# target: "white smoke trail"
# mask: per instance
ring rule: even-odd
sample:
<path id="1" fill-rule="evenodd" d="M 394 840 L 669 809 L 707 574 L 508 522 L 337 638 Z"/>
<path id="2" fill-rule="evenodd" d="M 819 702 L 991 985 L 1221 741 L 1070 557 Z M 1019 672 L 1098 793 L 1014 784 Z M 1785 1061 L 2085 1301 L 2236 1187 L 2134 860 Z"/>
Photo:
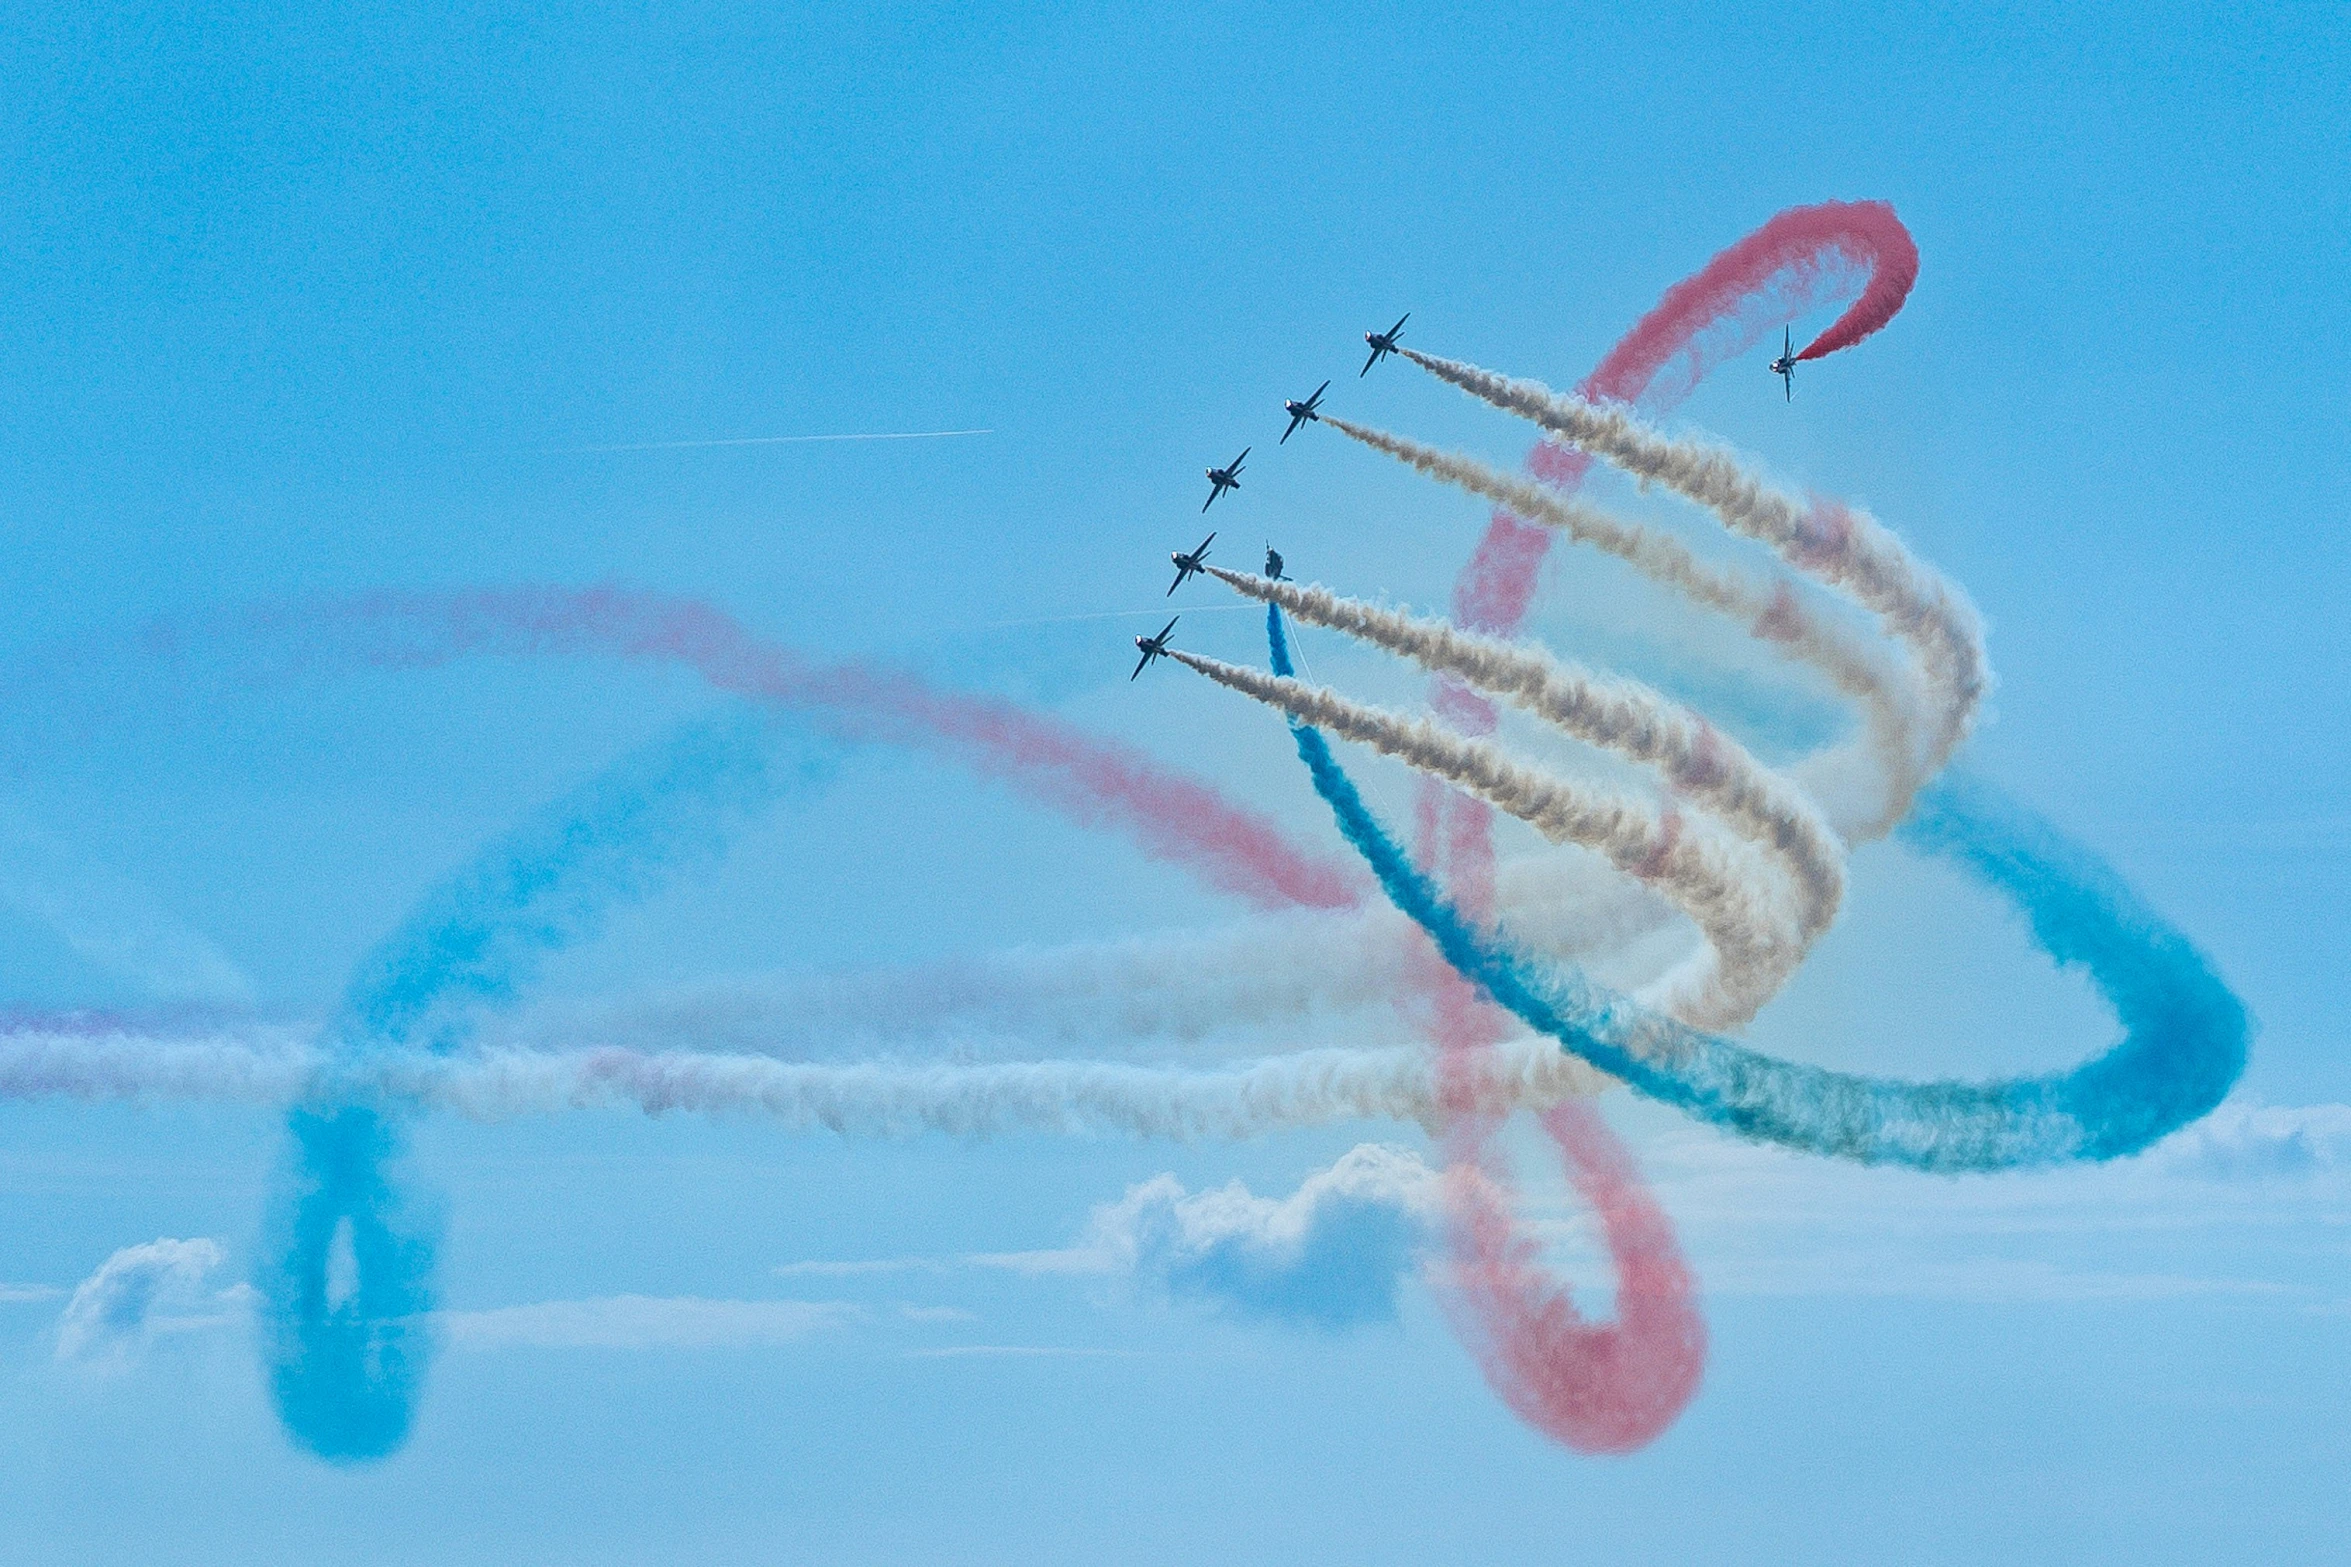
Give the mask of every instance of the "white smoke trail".
<path id="1" fill-rule="evenodd" d="M 1673 536 L 1613 516 L 1463 454 L 1447 452 L 1386 432 L 1325 414 L 1322 423 L 1433 478 L 1489 500 L 1523 520 L 1549 526 L 1626 561 L 1643 574 L 1703 607 L 1747 624 L 1754 633 L 1821 673 L 1862 710 L 1870 747 L 1884 781 L 1881 808 L 1869 819 L 1852 825 L 1855 839 L 1881 837 L 1908 809 L 1912 797 L 1930 773 L 1920 768 L 1918 732 L 1925 724 L 1917 696 L 1902 677 L 1836 625 L 1811 612 L 1785 584 L 1767 584 L 1704 563 Z"/>
<path id="2" fill-rule="evenodd" d="M 1513 702 L 1572 737 L 1659 770 L 1678 792 L 1778 858 L 1797 892 L 1799 938 L 1807 946 L 1832 923 L 1844 892 L 1844 853 L 1827 824 L 1810 803 L 1733 739 L 1649 687 L 1568 667 L 1538 648 L 1458 630 L 1450 625 L 1341 597 L 1320 586 L 1279 581 L 1211 566 L 1209 573 L 1253 599 L 1279 605 L 1298 619 L 1355 636 Z"/>
<path id="3" fill-rule="evenodd" d="M 1619 408 L 1594 405 L 1535 382 L 1517 380 L 1467 364 L 1400 348 L 1399 352 L 1440 378 L 1503 410 L 1524 418 L 1642 479 L 1662 484 L 1711 511 L 1730 529 L 1772 547 L 1791 567 L 1836 588 L 1871 612 L 1916 655 L 1940 707 L 1924 763 L 1926 777 L 1938 772 L 1970 730 L 1990 681 L 1980 617 L 1961 590 L 1913 556 L 1893 534 L 1866 514 L 1828 502 L 1809 506 L 1760 482 L 1725 451 L 1668 437 Z"/>
<path id="4" fill-rule="evenodd" d="M 1736 1027 L 1770 998 L 1801 958 L 1804 938 L 1775 899 L 1757 894 L 1749 846 L 1718 831 L 1709 820 L 1661 814 L 1630 798 L 1548 777 L 1516 763 L 1497 747 L 1434 723 L 1359 704 L 1324 688 L 1172 649 L 1169 655 L 1220 684 L 1285 712 L 1300 722 L 1333 731 L 1447 781 L 1527 823 L 1554 842 L 1592 848 L 1625 873 L 1655 888 L 1696 921 L 1711 951 L 1674 979 L 1663 1003 L 1677 1016 L 1702 1027 Z"/>
<path id="5" fill-rule="evenodd" d="M 44 1099 L 230 1102 L 276 1107 L 316 1100 L 413 1106 L 492 1120 L 589 1108 L 757 1116 L 789 1130 L 880 1136 L 1095 1132 L 1164 1138 L 1247 1138 L 1284 1128 L 1364 1119 L 1410 1121 L 1432 1128 L 1463 1107 L 1424 1049 L 1308 1050 L 1210 1069 L 1061 1059 L 985 1064 L 868 1061 L 837 1063 L 787 1062 L 756 1056 L 593 1048 L 551 1053 L 504 1050 L 454 1057 L 401 1052 L 352 1063 L 283 1037 L 159 1038 L 127 1033 L 98 1036 L 17 1033 L 0 1037 L 0 1100 Z M 1494 1050 L 1469 1089 L 1469 1107 L 1498 1114 L 1598 1092 L 1610 1082 L 1546 1040 L 1528 1037 Z"/>
<path id="6" fill-rule="evenodd" d="M 1770 586 L 1705 564 L 1677 538 L 1548 491 L 1531 480 L 1502 472 L 1465 455 L 1447 452 L 1329 414 L 1320 422 L 1361 443 L 1406 463 L 1421 473 L 1501 505 L 1517 517 L 1554 528 L 1633 565 L 1639 571 L 1704 606 L 1733 617 L 1753 620 L 1768 611 L 1775 600 Z"/>
<path id="7" fill-rule="evenodd" d="M 1124 1057 L 1176 1053 L 1193 1062 L 1309 1045 L 1403 1045 L 1423 1037 L 1409 1012 L 1422 995 L 1408 968 L 1426 937 L 1385 903 L 1349 911 L 1303 911 L 1244 917 L 1212 929 L 994 952 L 928 964 L 825 973 L 721 976 L 649 995 L 546 1001 L 482 1027 L 484 1044 L 541 1051 L 566 1049 L 579 1040 L 646 1050 L 677 1048 L 800 1059 L 892 1054 L 991 1059 L 1071 1053 Z M 1614 989 L 1637 990 L 1682 959 L 1697 940 L 1684 919 L 1659 897 L 1595 861 L 1546 855 L 1507 861 L 1498 877 L 1498 906 L 1520 942 L 1571 962 Z"/>

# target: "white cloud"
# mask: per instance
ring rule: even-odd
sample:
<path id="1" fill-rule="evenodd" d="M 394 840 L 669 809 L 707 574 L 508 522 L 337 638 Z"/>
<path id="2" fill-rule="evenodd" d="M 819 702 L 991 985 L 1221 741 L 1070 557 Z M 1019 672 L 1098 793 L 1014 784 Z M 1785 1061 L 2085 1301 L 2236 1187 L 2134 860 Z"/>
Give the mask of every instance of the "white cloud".
<path id="1" fill-rule="evenodd" d="M 1133 1186 L 1119 1202 L 1096 1209 L 1081 1253 L 1091 1252 L 1172 1294 L 1206 1300 L 1244 1312 L 1333 1327 L 1393 1317 L 1396 1284 L 1412 1267 L 1425 1225 L 1438 1204 L 1438 1175 L 1408 1150 L 1366 1143 L 1345 1154 L 1329 1169 L 1311 1174 L 1285 1199 L 1258 1197 L 1237 1180 L 1221 1188 L 1192 1195 L 1170 1174 Z"/>
<path id="2" fill-rule="evenodd" d="M 555 1300 L 485 1310 L 440 1312 L 437 1321 L 453 1345 L 466 1348 L 736 1348 L 790 1343 L 864 1318 L 864 1309 L 848 1303 L 624 1295 L 574 1300 Z"/>
<path id="3" fill-rule="evenodd" d="M 1286 1198 L 1258 1197 L 1240 1182 L 1192 1194 L 1171 1173 L 1137 1184 L 1116 1202 L 1098 1206 L 1078 1243 L 1064 1248 L 845 1261 L 803 1260 L 777 1266 L 776 1276 L 846 1278 L 983 1269 L 1036 1277 L 1113 1276 L 1135 1279 L 1172 1295 L 1202 1300 L 1238 1311 L 1331 1327 L 1393 1317 L 1396 1284 L 1413 1267 L 1425 1227 L 1439 1205 L 1438 1175 L 1407 1149 L 1364 1143 L 1308 1177 Z M 900 1307 L 907 1320 L 950 1320 L 955 1308 Z M 920 1351 L 923 1354 L 1031 1353 L 1016 1347 Z"/>
<path id="4" fill-rule="evenodd" d="M 214 1239 L 161 1239 L 117 1250 L 77 1286 L 60 1316 L 55 1354 L 59 1360 L 114 1366 L 126 1364 L 158 1334 L 196 1330 L 237 1321 L 252 1305 L 253 1291 L 243 1284 L 217 1291 L 206 1288 L 207 1277 L 225 1261 L 225 1250 Z"/>
<path id="5" fill-rule="evenodd" d="M 897 1307 L 899 1318 L 913 1322 L 968 1322 L 978 1320 L 977 1314 L 965 1308 L 946 1305 L 925 1305 L 906 1303 Z"/>
<path id="6" fill-rule="evenodd" d="M 2169 1170 L 2221 1180 L 2292 1178 L 2351 1170 L 2351 1105 L 2337 1103 L 2295 1107 L 2267 1106 L 2231 1101 L 2159 1145 L 2149 1158 Z"/>

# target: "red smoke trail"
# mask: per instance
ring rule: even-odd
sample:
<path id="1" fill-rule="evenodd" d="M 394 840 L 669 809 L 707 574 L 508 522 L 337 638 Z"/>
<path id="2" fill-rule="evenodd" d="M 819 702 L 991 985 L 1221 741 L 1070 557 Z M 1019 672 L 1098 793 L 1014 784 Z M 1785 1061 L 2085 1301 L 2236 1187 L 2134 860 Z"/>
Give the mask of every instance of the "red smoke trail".
<path id="1" fill-rule="evenodd" d="M 1653 391 L 1662 370 L 1686 351 L 1694 355 L 1686 379 L 1664 390 L 1669 403 L 1688 393 L 1716 364 L 1753 346 L 1770 325 L 1792 318 L 1854 269 L 1868 272 L 1868 280 L 1856 301 L 1796 356 L 1806 361 L 1857 343 L 1881 328 L 1902 307 L 1917 275 L 1919 256 L 1914 242 L 1887 202 L 1833 202 L 1787 209 L 1712 259 L 1700 272 L 1676 285 L 1624 336 L 1577 389 L 1588 399 L 1640 403 Z M 1782 307 L 1748 328 L 1741 341 L 1700 345 L 1700 335 L 1720 323 L 1735 321 L 1773 293 L 1783 296 Z"/>
<path id="2" fill-rule="evenodd" d="M 1570 1181 L 1599 1217 L 1617 1275 L 1614 1323 L 1587 1323 L 1543 1264 L 1540 1246 L 1517 1228 L 1505 1190 L 1467 1176 L 1479 1166 L 1459 1163 L 1447 1169 L 1448 1218 L 1455 1237 L 1454 1285 L 1472 1310 L 1462 1329 L 1498 1394 L 1528 1423 L 1582 1452 L 1627 1453 L 1648 1444 L 1678 1416 L 1697 1388 L 1707 1352 L 1704 1319 L 1695 1306 L 1696 1282 L 1682 1261 L 1669 1219 L 1642 1182 L 1629 1154 L 1595 1109 L 1579 1102 L 1544 1112 L 1539 1119 L 1561 1150 Z"/>
<path id="3" fill-rule="evenodd" d="M 1578 1452 L 1621 1453 L 1638 1450 L 1670 1425 L 1695 1393 L 1705 1365 L 1706 1334 L 1694 1280 L 1681 1257 L 1669 1219 L 1641 1180 L 1632 1158 L 1595 1108 L 1577 1102 L 1560 1106 L 1538 1118 L 1560 1150 L 1570 1181 L 1599 1217 L 1618 1283 L 1614 1323 L 1587 1323 L 1575 1309 L 1570 1291 L 1543 1267 L 1541 1245 L 1516 1225 L 1511 1178 L 1494 1140 L 1502 1119 L 1476 1101 L 1479 1055 L 1511 1033 L 1510 1021 L 1429 949 L 1418 977 L 1432 995 L 1441 1105 L 1449 1112 L 1443 1130 L 1447 1313 L 1496 1393 L 1529 1424 Z M 1490 914 L 1494 899 L 1491 811 L 1484 803 L 1444 791 L 1423 791 L 1423 809 L 1438 801 L 1441 839 L 1424 838 L 1420 856 L 1438 855 L 1451 871 L 1449 891 L 1467 913 Z"/>
<path id="4" fill-rule="evenodd" d="M 1855 301 L 1796 356 L 1807 361 L 1859 342 L 1881 328 L 1904 305 L 1920 264 L 1916 245 L 1887 202 L 1830 202 L 1783 211 L 1668 291 L 1575 389 L 1584 399 L 1627 402 L 1655 415 L 1679 403 L 1715 366 L 1752 348 L 1768 332 L 1842 289 L 1856 270 L 1868 278 Z M 1475 629 L 1509 635 L 1523 617 L 1552 534 L 1497 511 L 1455 588 L 1454 619 Z M 1528 454 L 1529 472 L 1563 490 L 1579 485 L 1591 461 L 1586 454 L 1545 441 Z"/>
<path id="5" fill-rule="evenodd" d="M 820 664 L 757 637 L 728 614 L 698 601 L 620 590 L 540 587 L 440 595 L 376 595 L 333 603 L 290 617 L 294 630 L 323 622 L 338 631 L 373 634 L 359 651 L 371 663 L 399 666 L 435 665 L 469 653 L 600 655 L 687 665 L 720 691 L 819 712 L 826 727 L 848 739 L 893 741 L 943 752 L 1048 804 L 1082 825 L 1120 827 L 1156 858 L 1188 866 L 1213 885 L 1265 908 L 1347 908 L 1360 902 L 1364 889 L 1352 866 L 1288 844 L 1275 823 L 1130 747 L 1096 738 L 1001 700 L 940 691 L 911 675 L 852 664 Z M 256 617 L 264 630 L 290 623 L 282 613 Z"/>
<path id="6" fill-rule="evenodd" d="M 1461 1112 L 1446 1128 L 1448 1239 L 1459 1326 L 1499 1395 L 1527 1421 L 1578 1451 L 1624 1452 L 1643 1446 L 1672 1422 L 1696 1390 L 1706 1354 L 1704 1327 L 1670 1224 L 1641 1183 L 1628 1153 L 1593 1108 L 1568 1104 L 1541 1116 L 1578 1191 L 1599 1215 L 1620 1282 L 1615 1325 L 1587 1325 L 1541 1263 L 1541 1247 L 1515 1226 L 1506 1171 L 1492 1146 L 1496 1120 L 1449 1092 Z M 1626 401 L 1655 414 L 1679 402 L 1715 365 L 1752 347 L 1771 326 L 1792 318 L 1859 268 L 1868 278 L 1856 300 L 1796 357 L 1809 360 L 1863 340 L 1899 311 L 1917 275 L 1918 250 L 1886 202 L 1829 203 L 1783 211 L 1667 292 L 1576 389 L 1588 399 Z M 1523 620 L 1552 534 L 1497 510 L 1455 587 L 1454 618 L 1477 629 L 1507 635 Z M 1473 914 L 1491 905 L 1494 870 L 1490 812 L 1485 805 L 1424 780 L 1418 811 L 1425 856 L 1439 861 L 1455 898 Z M 1479 1051 L 1505 1036 L 1506 1020 L 1455 977 L 1459 995 L 1440 992 L 1434 1016 L 1445 1084 L 1467 1081 Z M 1590 465 L 1587 455 L 1545 441 L 1528 454 L 1529 471 L 1562 491 L 1577 488 Z M 1470 732 L 1491 732 L 1493 706 L 1453 681 L 1439 681 L 1435 705 Z"/>

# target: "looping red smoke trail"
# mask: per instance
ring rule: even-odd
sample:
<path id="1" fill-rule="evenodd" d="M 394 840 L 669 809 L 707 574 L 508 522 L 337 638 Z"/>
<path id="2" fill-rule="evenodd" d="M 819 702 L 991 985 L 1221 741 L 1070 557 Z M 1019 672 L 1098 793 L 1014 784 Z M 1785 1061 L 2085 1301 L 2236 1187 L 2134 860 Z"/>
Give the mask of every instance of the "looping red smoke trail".
<path id="1" fill-rule="evenodd" d="M 1916 245 L 1889 205 L 1882 201 L 1832 202 L 1784 210 L 1671 288 L 1576 387 L 1585 399 L 1627 402 L 1656 413 L 1677 403 L 1718 365 L 1753 348 L 1768 331 L 1842 290 L 1857 271 L 1867 279 L 1854 301 L 1796 357 L 1807 361 L 1860 342 L 1884 326 L 1905 303 L 1920 265 Z M 1455 587 L 1454 619 L 1475 629 L 1508 635 L 1523 617 L 1552 534 L 1497 511 Z M 1547 441 L 1530 451 L 1527 468 L 1538 478 L 1565 490 L 1579 486 L 1591 461 L 1585 454 Z"/>
<path id="2" fill-rule="evenodd" d="M 1639 1178 L 1631 1157 L 1593 1108 L 1570 1104 L 1540 1117 L 1579 1193 L 1598 1213 L 1619 1280 L 1615 1324 L 1586 1325 L 1513 1216 L 1510 1180 L 1493 1146 L 1494 1120 L 1463 1113 L 1446 1127 L 1448 1252 L 1456 1322 L 1498 1394 L 1529 1423 L 1579 1452 L 1630 1452 L 1670 1426 L 1697 1390 L 1705 1357 L 1705 1327 L 1669 1221 Z M 1917 276 L 1917 248 L 1888 203 L 1828 202 L 1781 212 L 1668 291 L 1577 388 L 1581 395 L 1662 410 L 1683 398 L 1715 365 L 1753 347 L 1770 326 L 1792 318 L 1859 270 L 1867 279 L 1854 301 L 1796 357 L 1810 360 L 1866 339 L 1900 310 Z M 1497 510 L 1455 585 L 1454 618 L 1477 629 L 1507 635 L 1522 621 L 1553 534 Z M 1416 811 L 1423 856 L 1442 872 L 1457 902 L 1474 913 L 1490 906 L 1495 876 L 1489 810 L 1433 781 L 1423 781 Z M 1445 1082 L 1467 1081 L 1479 1052 L 1506 1035 L 1506 1019 L 1463 987 L 1439 996 L 1434 1025 Z M 1578 487 L 1590 465 L 1587 455 L 1545 441 L 1528 454 L 1529 471 L 1562 491 Z M 1492 730 L 1493 707 L 1453 681 L 1438 682 L 1436 706 L 1473 733 Z"/>

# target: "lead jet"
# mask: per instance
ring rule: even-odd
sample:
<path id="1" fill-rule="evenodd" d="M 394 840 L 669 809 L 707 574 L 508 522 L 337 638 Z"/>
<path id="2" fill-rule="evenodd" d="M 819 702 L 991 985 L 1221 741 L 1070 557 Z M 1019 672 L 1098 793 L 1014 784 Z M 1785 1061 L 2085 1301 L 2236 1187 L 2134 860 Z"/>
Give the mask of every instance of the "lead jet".
<path id="1" fill-rule="evenodd" d="M 1797 361 L 1792 349 L 1792 337 L 1790 329 L 1783 328 L 1783 354 L 1772 361 L 1769 367 L 1770 372 L 1782 378 L 1787 401 L 1792 401 L 1792 372 Z"/>
<path id="2" fill-rule="evenodd" d="M 1213 531 L 1194 551 L 1188 553 L 1172 552 L 1170 558 L 1178 573 L 1168 592 L 1168 597 L 1192 575 L 1200 573 L 1204 568 L 1203 563 L 1208 553 L 1209 545 L 1216 535 Z"/>
<path id="3" fill-rule="evenodd" d="M 1159 634 L 1152 637 L 1137 636 L 1133 639 L 1142 656 L 1130 677 L 1130 683 L 1155 659 L 1168 653 L 1168 641 L 1179 616 L 1171 619 Z"/>
<path id="4" fill-rule="evenodd" d="M 1308 400 L 1286 400 L 1283 408 L 1291 421 L 1277 445 L 1285 442 L 1303 422 L 1319 420 L 1318 405 L 1330 382 L 1326 380 Z"/>
<path id="5" fill-rule="evenodd" d="M 1206 476 L 1211 484 L 1211 493 L 1203 507 L 1204 513 L 1225 490 L 1240 488 L 1238 477 L 1250 448 L 1245 448 L 1243 452 L 1224 468 L 1209 467 L 1206 471 Z"/>
<path id="6" fill-rule="evenodd" d="M 1409 311 L 1384 333 L 1366 332 L 1364 339 L 1371 349 L 1371 354 L 1359 375 L 1360 379 L 1385 356 L 1395 352 L 1401 328 L 1409 318 Z"/>

